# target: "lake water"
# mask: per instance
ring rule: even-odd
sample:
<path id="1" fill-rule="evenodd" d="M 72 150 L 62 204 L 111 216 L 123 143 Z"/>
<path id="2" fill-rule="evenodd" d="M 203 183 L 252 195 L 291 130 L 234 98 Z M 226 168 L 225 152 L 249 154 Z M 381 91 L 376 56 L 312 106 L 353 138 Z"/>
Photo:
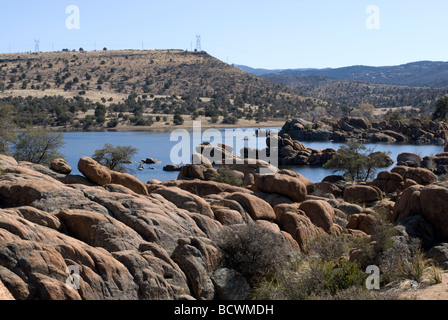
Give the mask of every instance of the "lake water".
<path id="1" fill-rule="evenodd" d="M 128 169 L 132 170 L 132 174 L 144 182 L 154 179 L 165 181 L 176 179 L 179 172 L 163 172 L 163 167 L 167 164 L 173 163 L 169 155 L 174 146 L 178 146 L 180 140 L 170 141 L 171 132 L 70 132 L 64 134 L 65 145 L 62 151 L 68 163 L 73 169 L 72 174 L 80 174 L 77 168 L 78 160 L 84 156 L 92 156 L 96 150 L 101 148 L 107 143 L 115 145 L 130 145 L 138 149 L 138 153 L 131 159 L 137 163 L 128 165 Z M 390 156 L 396 161 L 397 157 L 400 153 L 407 152 L 415 153 L 424 156 L 434 155 L 443 151 L 444 146 L 423 145 L 380 144 L 365 144 L 366 147 L 375 151 L 381 151 L 390 152 Z M 232 143 L 225 139 L 224 129 L 219 130 L 222 134 L 222 142 L 235 146 L 235 150 L 240 150 L 242 145 L 252 147 L 256 146 L 261 149 L 266 148 L 265 139 L 258 139 L 250 134 L 252 129 L 243 128 L 236 133 Z M 318 182 L 328 175 L 334 174 L 333 170 L 328 170 L 318 167 L 289 167 L 287 168 L 303 175 L 314 182 Z M 342 143 L 324 142 L 303 142 L 308 148 L 319 149 L 333 148 L 337 150 Z M 141 171 L 137 170 L 138 164 L 141 160 L 149 157 L 157 159 L 162 163 L 145 165 L 145 169 Z M 202 142 L 209 141 L 216 145 L 220 141 L 215 141 L 204 135 Z M 191 135 L 190 142 L 191 149 L 199 144 Z M 390 170 L 393 166 L 380 170 Z M 239 156 L 239 151 L 234 152 Z M 266 128 L 270 129 L 281 129 L 279 128 Z M 243 139 L 249 136 L 249 140 Z"/>

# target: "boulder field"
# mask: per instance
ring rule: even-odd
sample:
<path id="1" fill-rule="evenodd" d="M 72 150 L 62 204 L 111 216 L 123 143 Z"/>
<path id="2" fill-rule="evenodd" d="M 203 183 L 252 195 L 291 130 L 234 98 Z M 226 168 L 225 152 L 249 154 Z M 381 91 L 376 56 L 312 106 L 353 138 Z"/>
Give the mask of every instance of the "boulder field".
<path id="1" fill-rule="evenodd" d="M 259 167 L 270 168 L 269 164 L 258 162 L 254 164 L 244 163 L 236 167 L 229 167 L 242 182 L 240 187 L 206 179 L 220 174 L 206 160 L 184 168 L 177 180 L 162 182 L 154 180 L 144 184 L 131 175 L 114 172 L 85 156 L 79 160 L 78 169 L 83 175 L 71 175 L 66 163 L 60 159 L 50 167 L 17 161 L 11 157 L 0 155 L 0 299 L 78 300 L 100 300 L 243 299 L 249 296 L 250 287 L 240 273 L 222 266 L 222 254 L 216 240 L 219 232 L 228 226 L 255 223 L 278 235 L 290 249 L 306 253 L 309 242 L 316 236 L 323 233 L 334 233 L 339 235 L 369 237 L 375 220 L 373 210 L 383 210 L 391 222 L 403 226 L 408 233 L 423 238 L 427 249 L 443 247 L 442 243 L 448 240 L 448 184 L 437 181 L 437 177 L 428 169 L 398 166 L 391 171 L 380 172 L 375 180 L 362 183 L 347 182 L 342 177 L 331 176 L 318 183 L 313 183 L 301 175 L 288 170 L 273 169 L 269 174 L 260 174 Z M 77 279 L 70 273 L 74 268 L 78 271 Z M 71 285 L 75 279 L 78 287 Z"/>
<path id="2" fill-rule="evenodd" d="M 381 142 L 385 143 L 402 142 L 427 143 L 442 145 L 447 144 L 448 134 L 448 125 L 444 123 L 431 121 L 425 122 L 417 118 L 408 123 L 398 120 L 390 121 L 372 122 L 366 118 L 362 117 L 342 117 L 342 118 L 331 120 L 325 122 L 319 121 L 311 122 L 301 119 L 288 120 L 278 135 L 282 136 L 286 134 L 294 140 L 307 141 L 325 141 L 332 140 L 338 142 L 343 142 L 352 140 L 376 143 Z"/>

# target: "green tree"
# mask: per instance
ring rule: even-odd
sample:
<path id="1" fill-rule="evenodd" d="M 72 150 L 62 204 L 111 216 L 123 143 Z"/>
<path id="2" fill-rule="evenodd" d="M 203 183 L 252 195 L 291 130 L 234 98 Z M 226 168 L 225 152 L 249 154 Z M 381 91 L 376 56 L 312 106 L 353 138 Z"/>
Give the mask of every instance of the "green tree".
<path id="1" fill-rule="evenodd" d="M 446 119 L 448 111 L 448 96 L 445 96 L 445 97 L 438 99 L 436 103 L 436 108 L 433 114 L 432 115 L 432 119 L 436 121 L 438 120 L 442 121 Z"/>
<path id="2" fill-rule="evenodd" d="M 7 104 L 0 103 L 0 154 L 2 154 L 7 153 L 9 148 L 9 144 L 13 137 L 11 130 L 12 125 L 11 124 L 11 119 L 13 107 L 11 105 Z"/>
<path id="3" fill-rule="evenodd" d="M 57 158 L 61 158 L 64 156 L 58 151 L 64 146 L 63 133 L 48 132 L 44 129 L 28 128 L 24 131 L 18 133 L 16 139 L 13 140 L 12 145 L 13 155 L 16 160 L 21 161 L 25 161 L 34 163 L 47 165 Z"/>
<path id="4" fill-rule="evenodd" d="M 106 121 L 106 113 L 107 111 L 105 106 L 101 104 L 97 104 L 97 106 L 94 113 L 96 118 L 97 123 L 102 124 Z"/>
<path id="5" fill-rule="evenodd" d="M 125 163 L 129 163 L 134 155 L 138 152 L 138 149 L 131 146 L 115 146 L 111 144 L 105 144 L 103 148 L 96 150 L 92 157 L 94 160 L 112 170 L 119 172 L 127 172 L 127 169 L 122 165 Z"/>
<path id="6" fill-rule="evenodd" d="M 184 122 L 184 120 L 180 113 L 177 113 L 174 115 L 173 122 L 175 125 L 182 125 Z"/>
<path id="7" fill-rule="evenodd" d="M 361 180 L 366 181 L 375 175 L 377 168 L 386 167 L 387 165 L 383 154 L 379 153 L 373 153 L 369 154 L 371 150 L 366 150 L 366 147 L 356 142 L 351 142 L 346 145 L 341 146 L 335 156 L 322 167 L 328 169 L 333 169 L 337 172 L 342 172 L 346 178 L 353 180 Z"/>

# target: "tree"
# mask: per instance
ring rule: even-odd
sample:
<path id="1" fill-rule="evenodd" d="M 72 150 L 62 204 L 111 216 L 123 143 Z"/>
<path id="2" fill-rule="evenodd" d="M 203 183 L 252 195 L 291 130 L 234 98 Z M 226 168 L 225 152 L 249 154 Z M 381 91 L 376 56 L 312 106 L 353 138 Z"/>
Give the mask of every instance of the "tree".
<path id="1" fill-rule="evenodd" d="M 448 96 L 445 96 L 445 97 L 438 99 L 436 103 L 436 109 L 432 115 L 432 119 L 435 121 L 439 120 L 442 121 L 446 119 L 448 111 Z"/>
<path id="2" fill-rule="evenodd" d="M 134 155 L 135 155 L 139 150 L 131 146 L 115 146 L 111 144 L 105 144 L 103 148 L 96 150 L 92 157 L 94 160 L 112 170 L 119 172 L 127 172 L 127 169 L 122 165 L 125 163 L 129 163 Z"/>
<path id="3" fill-rule="evenodd" d="M 365 117 L 369 119 L 371 119 L 373 116 L 375 109 L 375 108 L 372 104 L 368 103 L 363 103 L 359 105 L 358 109 L 352 111 L 351 115 Z"/>
<path id="4" fill-rule="evenodd" d="M 97 123 L 102 124 L 105 122 L 106 118 L 105 119 L 106 113 L 107 111 L 105 106 L 101 104 L 97 104 L 97 106 L 94 113 L 96 118 Z"/>
<path id="5" fill-rule="evenodd" d="M 63 147 L 65 143 L 63 140 L 63 133 L 48 132 L 44 129 L 30 128 L 18 133 L 16 139 L 14 139 L 12 143 L 13 157 L 18 161 L 25 161 L 34 163 L 48 165 L 55 159 L 64 157 L 58 150 Z"/>
<path id="6" fill-rule="evenodd" d="M 182 125 L 184 122 L 184 120 L 180 113 L 177 113 L 174 115 L 173 122 L 175 125 Z"/>
<path id="7" fill-rule="evenodd" d="M 325 169 L 333 169 L 337 172 L 342 172 L 347 179 L 354 180 L 361 180 L 366 181 L 374 176 L 377 168 L 386 167 L 387 164 L 383 153 L 374 153 L 368 154 L 372 150 L 366 150 L 366 147 L 356 142 L 350 142 L 345 146 L 341 146 L 334 157 L 323 166 Z"/>
<path id="8" fill-rule="evenodd" d="M 12 111 L 13 109 L 11 105 L 7 104 L 2 104 L 1 102 L 0 107 L 0 154 L 2 154 L 7 153 L 9 148 L 9 144 L 13 137 L 11 133 L 10 127 Z"/>

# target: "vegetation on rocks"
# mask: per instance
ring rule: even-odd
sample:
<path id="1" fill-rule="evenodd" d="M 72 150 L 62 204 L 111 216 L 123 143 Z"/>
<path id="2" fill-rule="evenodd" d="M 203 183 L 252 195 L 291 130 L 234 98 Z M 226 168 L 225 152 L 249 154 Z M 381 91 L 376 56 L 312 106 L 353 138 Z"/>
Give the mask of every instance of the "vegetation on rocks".
<path id="1" fill-rule="evenodd" d="M 123 164 L 131 162 L 132 157 L 136 154 L 138 150 L 131 146 L 116 146 L 106 143 L 103 148 L 95 151 L 93 157 L 91 158 L 111 170 L 119 172 L 126 172 L 126 168 Z"/>
<path id="2" fill-rule="evenodd" d="M 341 146 L 332 159 L 325 163 L 323 167 L 329 169 L 333 169 L 337 172 L 341 172 L 345 177 L 351 180 L 358 180 L 365 181 L 374 177 L 378 168 L 386 167 L 387 165 L 382 154 L 374 153 L 370 150 L 365 150 L 368 148 L 358 143 L 350 142 L 345 146 Z"/>

